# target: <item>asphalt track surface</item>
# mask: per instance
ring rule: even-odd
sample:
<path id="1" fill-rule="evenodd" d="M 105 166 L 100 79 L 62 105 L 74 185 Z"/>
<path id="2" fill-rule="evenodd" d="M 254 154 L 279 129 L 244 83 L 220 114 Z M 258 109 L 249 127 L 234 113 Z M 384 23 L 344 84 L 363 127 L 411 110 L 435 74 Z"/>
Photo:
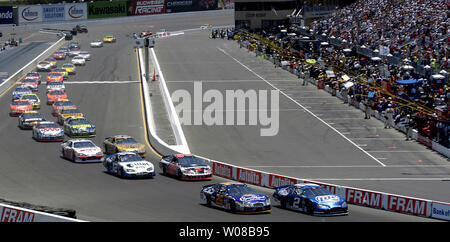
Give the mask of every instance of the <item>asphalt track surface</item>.
<path id="1" fill-rule="evenodd" d="M 437 221 L 428 219 L 350 205 L 350 215 L 333 217 L 314 217 L 273 207 L 272 213 L 261 215 L 236 215 L 217 209 L 208 208 L 200 203 L 199 194 L 202 185 L 225 181 L 221 178 L 215 178 L 210 182 L 183 182 L 159 174 L 153 179 L 132 180 L 122 179 L 105 173 L 102 164 L 76 164 L 59 157 L 58 150 L 60 143 L 42 143 L 34 141 L 31 137 L 31 132 L 20 130 L 17 126 L 17 118 L 8 116 L 12 89 L 0 96 L 0 112 L 3 116 L 0 126 L 0 153 L 2 154 L 0 174 L 0 195 L 5 199 L 55 207 L 76 209 L 79 219 L 90 221 L 167 221 L 230 222 L 237 221 L 241 222 L 332 221 Z M 78 35 L 75 40 L 79 41 L 83 50 L 91 50 L 92 58 L 86 66 L 77 68 L 77 73 L 66 81 L 66 89 L 69 97 L 78 107 L 97 127 L 97 136 L 91 139 L 100 146 L 106 136 L 118 134 L 130 134 L 142 143 L 146 143 L 136 54 L 132 49 L 131 40 L 126 35 L 150 27 L 147 21 L 130 26 L 130 24 L 99 25 L 91 26 L 89 34 Z M 207 23 L 222 25 L 232 24 L 233 20 L 231 15 L 208 17 L 200 16 L 176 18 L 150 22 L 156 32 L 161 28 L 172 30 L 191 29 Z M 110 33 L 114 33 L 118 43 L 108 44 L 99 49 L 92 49 L 88 47 L 90 41 L 101 38 Z M 50 114 L 51 108 L 45 104 L 44 85 L 40 85 L 38 94 L 42 103 L 40 112 L 48 119 L 55 120 Z M 158 157 L 148 149 L 148 158 L 157 167 Z M 270 195 L 272 190 L 255 188 Z M 163 40 L 156 44 L 163 46 Z M 58 60 L 58 66 L 65 62 Z M 235 71 L 244 74 L 242 70 Z M 191 60 L 198 58 L 191 56 Z M 161 48 L 157 53 L 165 49 Z"/>

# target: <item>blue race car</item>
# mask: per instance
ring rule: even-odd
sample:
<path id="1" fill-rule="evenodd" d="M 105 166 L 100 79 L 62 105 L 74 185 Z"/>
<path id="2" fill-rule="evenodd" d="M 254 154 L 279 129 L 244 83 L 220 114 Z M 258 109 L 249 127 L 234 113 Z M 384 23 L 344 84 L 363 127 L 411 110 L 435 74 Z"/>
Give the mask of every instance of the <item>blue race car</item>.
<path id="1" fill-rule="evenodd" d="M 207 185 L 202 188 L 200 195 L 201 200 L 206 203 L 207 206 L 213 206 L 225 209 L 230 211 L 233 213 L 270 213 L 271 209 L 270 198 L 266 195 L 258 193 L 254 190 L 245 184 L 241 183 L 230 182 L 228 183 L 220 183 L 211 185 Z"/>
<path id="2" fill-rule="evenodd" d="M 304 183 L 302 184 L 288 185 L 277 187 L 273 195 L 272 196 L 275 201 L 280 203 L 281 208 L 289 209 L 298 211 L 302 211 L 312 215 L 318 214 L 329 215 L 333 214 L 340 215 L 348 215 L 348 206 L 344 198 L 337 195 L 333 194 L 323 187 L 316 184 L 308 183 Z"/>

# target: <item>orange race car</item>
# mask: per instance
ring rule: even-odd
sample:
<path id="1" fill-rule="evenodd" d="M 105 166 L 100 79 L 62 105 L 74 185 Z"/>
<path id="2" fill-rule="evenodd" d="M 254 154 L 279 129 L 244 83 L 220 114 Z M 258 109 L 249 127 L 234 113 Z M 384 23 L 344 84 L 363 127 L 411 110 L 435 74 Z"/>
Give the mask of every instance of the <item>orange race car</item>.
<path id="1" fill-rule="evenodd" d="M 63 74 L 59 72 L 50 72 L 47 76 L 47 83 L 53 81 L 61 81 L 65 80 L 63 78 Z"/>
<path id="2" fill-rule="evenodd" d="M 27 111 L 32 111 L 33 109 L 32 104 L 31 106 L 30 102 L 23 100 L 13 100 L 10 106 L 10 116 L 18 116 L 23 113 Z"/>
<path id="3" fill-rule="evenodd" d="M 56 117 L 58 114 L 58 110 L 62 109 L 71 108 L 77 108 L 70 100 L 66 99 L 59 99 L 55 101 L 52 106 L 53 110 L 52 115 Z"/>
<path id="4" fill-rule="evenodd" d="M 47 104 L 51 105 L 52 104 L 57 100 L 62 99 L 67 99 L 68 97 L 64 90 L 53 89 L 55 90 L 50 90 L 47 94 Z"/>

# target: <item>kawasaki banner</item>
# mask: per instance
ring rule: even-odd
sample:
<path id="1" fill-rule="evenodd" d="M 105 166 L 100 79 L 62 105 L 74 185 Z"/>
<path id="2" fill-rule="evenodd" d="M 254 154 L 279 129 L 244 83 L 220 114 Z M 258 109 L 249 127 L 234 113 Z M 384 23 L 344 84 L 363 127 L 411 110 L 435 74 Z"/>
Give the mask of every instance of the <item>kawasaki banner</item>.
<path id="1" fill-rule="evenodd" d="M 14 23 L 13 12 L 13 7 L 11 6 L 0 6 L 0 24 L 12 24 Z"/>
<path id="2" fill-rule="evenodd" d="M 88 13 L 88 19 L 101 18 L 116 17 L 123 16 L 127 16 L 127 1 L 116 1 L 108 2 L 110 1 L 104 2 L 89 2 L 87 3 Z"/>

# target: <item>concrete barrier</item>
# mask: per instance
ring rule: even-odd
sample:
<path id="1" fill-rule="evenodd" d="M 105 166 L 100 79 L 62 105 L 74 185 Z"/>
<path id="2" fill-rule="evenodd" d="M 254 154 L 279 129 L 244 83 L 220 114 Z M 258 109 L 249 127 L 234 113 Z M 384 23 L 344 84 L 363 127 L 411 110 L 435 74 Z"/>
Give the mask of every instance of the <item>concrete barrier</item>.
<path id="1" fill-rule="evenodd" d="M 42 212 L 14 206 L 4 204 L 0 204 L 0 222 L 85 222 L 82 220 L 80 220 L 61 216 Z"/>

